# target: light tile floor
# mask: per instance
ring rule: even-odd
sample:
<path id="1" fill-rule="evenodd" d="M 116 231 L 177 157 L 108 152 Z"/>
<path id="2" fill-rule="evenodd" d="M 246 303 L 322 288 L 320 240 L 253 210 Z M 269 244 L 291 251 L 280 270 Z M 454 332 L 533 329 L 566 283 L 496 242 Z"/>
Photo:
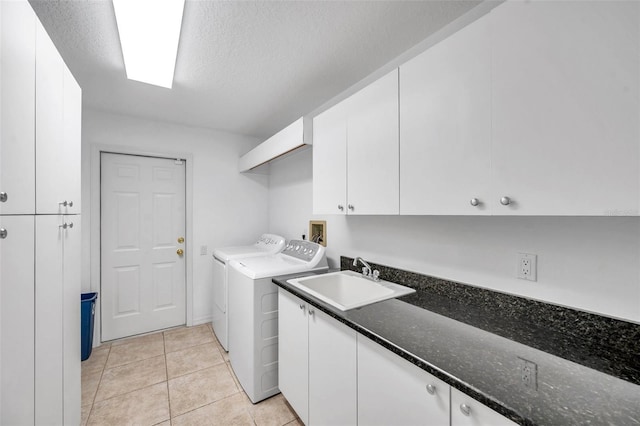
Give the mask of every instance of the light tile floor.
<path id="1" fill-rule="evenodd" d="M 283 396 L 279 394 L 255 405 L 251 403 L 235 377 L 226 352 L 221 347 L 208 324 L 198 326 L 178 328 L 143 336 L 119 340 L 94 348 L 89 359 L 82 363 L 82 425 L 219 425 L 298 426 L 302 424 Z"/>

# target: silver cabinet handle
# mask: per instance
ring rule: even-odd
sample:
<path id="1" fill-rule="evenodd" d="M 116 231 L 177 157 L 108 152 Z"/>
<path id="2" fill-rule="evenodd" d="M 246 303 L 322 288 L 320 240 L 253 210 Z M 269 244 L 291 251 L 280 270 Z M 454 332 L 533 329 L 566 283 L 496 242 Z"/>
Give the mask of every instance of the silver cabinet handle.
<path id="1" fill-rule="evenodd" d="M 344 206 L 340 204 L 337 206 L 338 210 L 342 211 L 344 210 Z"/>
<path id="2" fill-rule="evenodd" d="M 58 204 L 66 207 L 66 206 L 73 207 L 73 201 L 69 201 L 65 200 L 63 201 L 58 203 Z"/>
<path id="3" fill-rule="evenodd" d="M 0 228 L 0 239 L 5 239 L 7 236 L 8 235 L 8 231 L 4 228 Z"/>
<path id="4" fill-rule="evenodd" d="M 69 228 L 69 229 L 73 228 L 74 224 L 71 222 L 69 223 L 64 223 L 58 227 L 61 227 L 59 228 L 65 229 Z"/>
<path id="5" fill-rule="evenodd" d="M 464 403 L 460 405 L 460 411 L 466 416 L 470 416 L 471 411 L 471 407 Z"/>
<path id="6" fill-rule="evenodd" d="M 426 387 L 427 392 L 431 395 L 434 395 L 436 392 L 436 387 L 434 385 L 430 384 L 429 383 Z"/>
<path id="7" fill-rule="evenodd" d="M 313 316 L 315 313 L 315 311 L 311 309 L 310 308 L 308 312 L 310 316 Z"/>
<path id="8" fill-rule="evenodd" d="M 304 304 L 300 304 L 299 307 L 300 309 L 304 311 L 305 310 L 305 306 Z"/>
<path id="9" fill-rule="evenodd" d="M 8 194 L 5 192 L 0 192 L 0 202 L 6 202 L 8 198 Z"/>
<path id="10" fill-rule="evenodd" d="M 509 197 L 505 196 L 503 196 L 500 200 L 500 202 L 501 204 L 506 206 L 512 203 L 512 201 Z"/>
<path id="11" fill-rule="evenodd" d="M 354 210 L 354 206 L 352 204 L 348 204 L 348 209 L 353 211 Z"/>
<path id="12" fill-rule="evenodd" d="M 480 201 L 476 198 L 472 198 L 470 201 L 470 205 L 475 207 L 479 205 L 480 203 Z"/>

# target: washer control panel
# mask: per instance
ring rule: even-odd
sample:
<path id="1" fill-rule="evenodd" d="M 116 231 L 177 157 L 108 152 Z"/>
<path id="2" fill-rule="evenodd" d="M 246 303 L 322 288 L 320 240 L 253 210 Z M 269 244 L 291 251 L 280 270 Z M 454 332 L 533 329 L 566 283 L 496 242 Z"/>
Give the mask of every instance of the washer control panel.
<path id="1" fill-rule="evenodd" d="M 269 247 L 271 248 L 279 246 L 284 246 L 286 240 L 282 237 L 274 234 L 263 234 L 254 245 L 261 247 Z"/>
<path id="2" fill-rule="evenodd" d="M 282 253 L 300 260 L 310 262 L 317 256 L 323 256 L 325 248 L 319 244 L 304 240 L 290 240 L 286 245 Z"/>

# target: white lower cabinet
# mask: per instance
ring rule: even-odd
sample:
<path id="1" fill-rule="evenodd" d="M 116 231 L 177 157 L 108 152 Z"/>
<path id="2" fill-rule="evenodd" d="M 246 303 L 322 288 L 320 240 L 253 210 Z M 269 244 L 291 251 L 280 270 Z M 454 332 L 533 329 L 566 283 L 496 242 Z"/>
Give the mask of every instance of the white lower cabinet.
<path id="1" fill-rule="evenodd" d="M 515 426 L 517 424 L 460 391 L 451 387 L 451 426 Z"/>
<path id="2" fill-rule="evenodd" d="M 78 424 L 80 420 L 80 401 L 81 397 L 80 384 L 80 292 L 80 216 L 42 215 L 36 216 L 35 281 L 35 424 Z"/>
<path id="3" fill-rule="evenodd" d="M 34 424 L 34 274 L 34 256 L 35 220 L 33 215 L 21 215 L 19 216 L 0 216 L 0 228 L 6 232 L 0 242 L 0 380 L 0 425 Z"/>
<path id="4" fill-rule="evenodd" d="M 416 425 L 449 426 L 450 418 L 450 386 L 432 375 L 405 360 L 362 335 L 358 335 L 357 355 L 358 385 L 358 424 L 370 426 L 377 425 Z"/>
<path id="5" fill-rule="evenodd" d="M 279 332 L 279 389 L 305 425 L 373 426 L 378 425 L 480 426 L 509 426 L 515 423 L 430 374 L 336 320 L 283 289 L 278 289 Z"/>
<path id="6" fill-rule="evenodd" d="M 279 306 L 279 388 L 305 425 L 353 425 L 357 424 L 356 377 L 356 332 L 284 290 L 280 289 L 278 298 Z"/>
<path id="7" fill-rule="evenodd" d="M 2 384 L 0 396 L 0 424 L 79 424 L 81 395 L 80 329 L 80 230 L 79 216 L 45 215 L 24 215 L 20 216 L 0 216 L 0 227 L 6 231 L 5 238 L 0 239 L 0 260 L 1 340 L 2 344 L 0 357 Z"/>

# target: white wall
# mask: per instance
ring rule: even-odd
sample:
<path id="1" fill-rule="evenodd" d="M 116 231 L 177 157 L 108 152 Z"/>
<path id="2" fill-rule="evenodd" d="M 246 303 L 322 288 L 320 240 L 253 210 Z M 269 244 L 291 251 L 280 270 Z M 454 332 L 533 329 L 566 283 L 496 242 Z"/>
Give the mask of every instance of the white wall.
<path id="1" fill-rule="evenodd" d="M 312 216 L 312 151 L 308 150 L 271 165 L 269 200 L 269 231 L 290 238 L 299 238 L 311 219 L 327 221 L 327 251 L 331 266 L 339 267 L 339 255 L 359 256 L 377 263 L 589 311 L 640 323 L 640 218 L 634 217 L 456 217 L 434 216 Z M 519 251 L 538 254 L 538 282 L 532 282 L 516 279 L 516 255 Z"/>
<path id="2" fill-rule="evenodd" d="M 95 224 L 91 225 L 91 157 L 92 145 L 111 146 L 118 152 L 119 145 L 156 153 L 190 153 L 192 158 L 193 186 L 193 217 L 187 217 L 187 221 L 191 221 L 194 253 L 192 253 L 193 271 L 193 320 L 195 324 L 209 321 L 211 313 L 212 260 L 210 255 L 213 248 L 223 246 L 253 243 L 256 237 L 268 229 L 268 176 L 237 173 L 238 157 L 253 148 L 259 141 L 255 139 L 221 132 L 129 117 L 88 109 L 83 110 L 82 188 L 83 204 L 83 268 L 82 273 L 83 291 L 99 290 L 99 275 L 90 269 L 92 240 L 99 239 Z M 209 247 L 207 256 L 200 255 L 200 248 L 203 244 Z"/>

